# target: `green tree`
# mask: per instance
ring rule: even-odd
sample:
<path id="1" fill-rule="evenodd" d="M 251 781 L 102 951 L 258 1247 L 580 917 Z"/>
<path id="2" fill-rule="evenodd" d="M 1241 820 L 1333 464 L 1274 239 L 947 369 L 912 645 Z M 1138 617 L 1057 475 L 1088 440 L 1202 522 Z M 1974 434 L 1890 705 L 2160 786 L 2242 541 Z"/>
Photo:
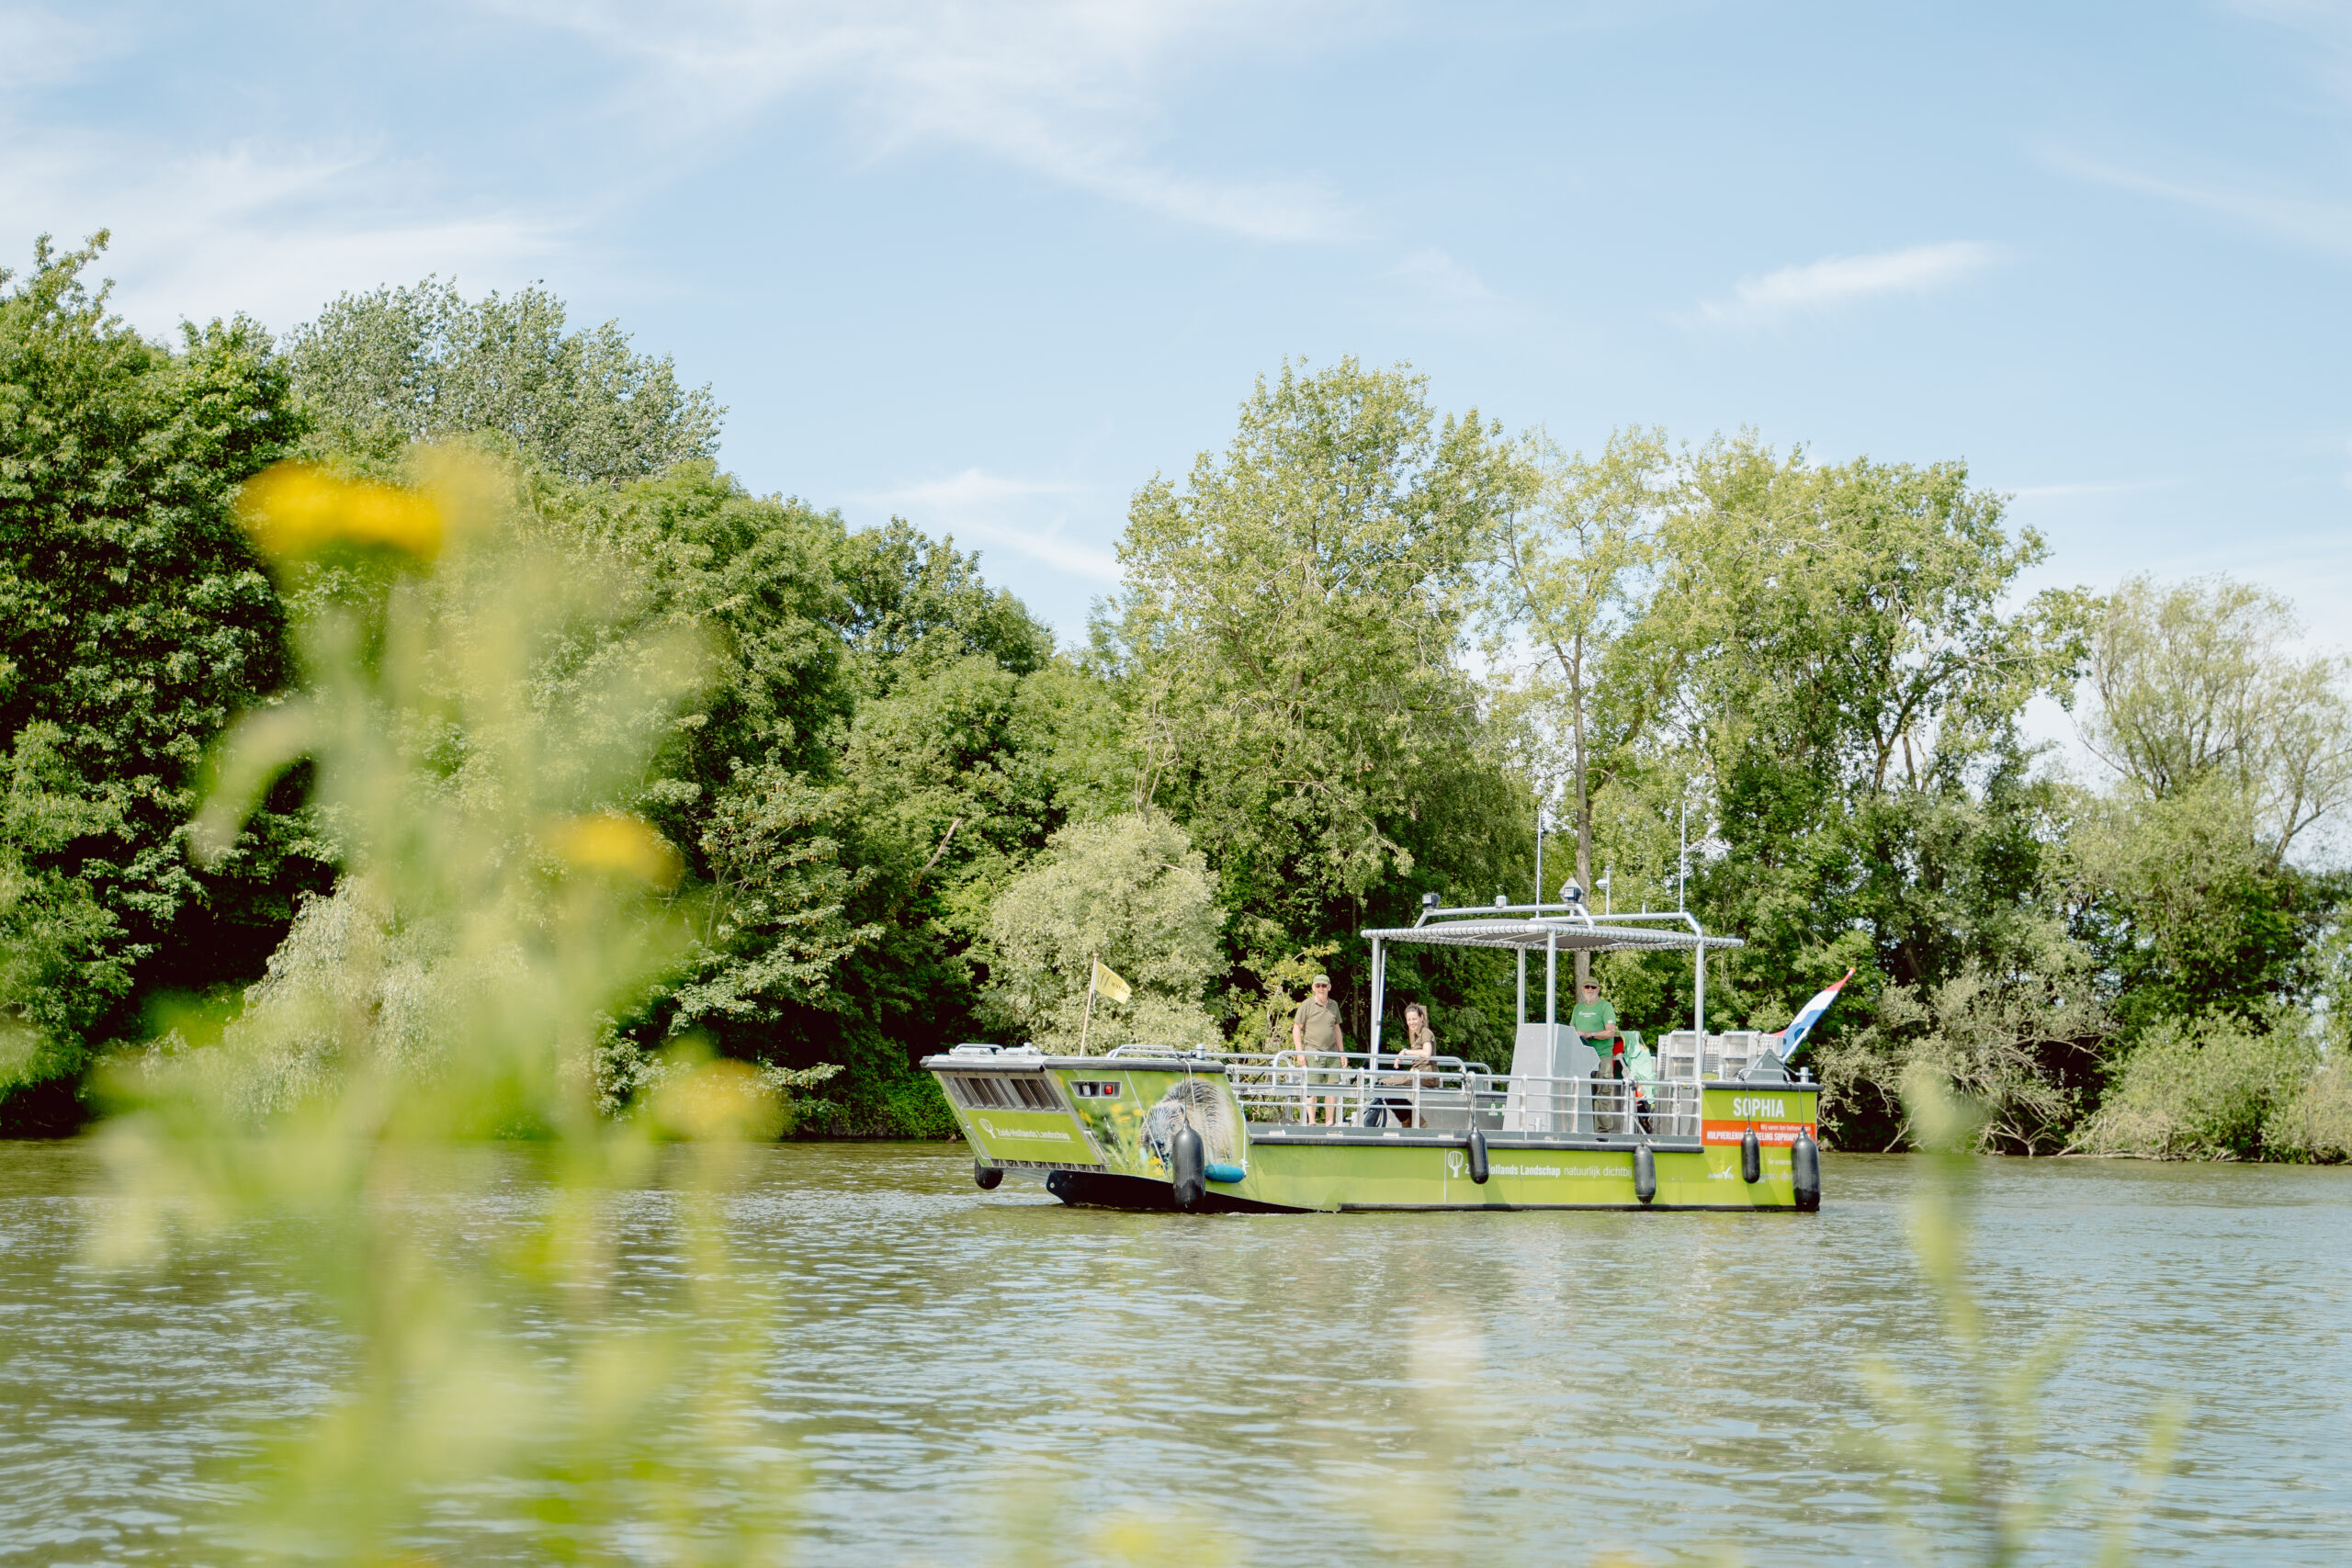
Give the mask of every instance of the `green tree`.
<path id="1" fill-rule="evenodd" d="M 285 452 L 300 429 L 268 336 L 245 319 L 184 328 L 176 346 L 148 341 L 107 310 L 107 291 L 84 280 L 106 242 L 103 232 L 81 249 L 63 253 L 40 241 L 29 273 L 0 273 L 0 739 L 20 786 L 78 790 L 87 809 L 70 828 L 52 813 L 12 813 L 6 852 L 26 878 L 17 918 L 46 908 L 69 931 L 75 994 L 64 999 L 22 998 L 51 1031 L 52 1066 L 70 1070 L 90 1040 L 116 1027 L 137 983 L 199 987 L 254 973 L 291 916 L 294 895 L 323 880 L 298 807 L 301 781 L 290 779 L 232 852 L 202 876 L 187 862 L 179 841 L 206 746 L 235 712 L 262 701 L 284 678 L 283 621 L 277 598 L 229 513 L 236 485 Z"/>
<path id="2" fill-rule="evenodd" d="M 1594 796 L 1634 763 L 1674 685 L 1668 661 L 1653 661 L 1645 681 L 1602 682 L 1610 650 L 1642 618 L 1663 514 L 1671 499 L 1672 460 L 1663 431 L 1617 432 L 1598 458 L 1566 453 L 1543 436 L 1532 444 L 1537 483 L 1528 504 L 1503 513 L 1490 606 L 1490 659 L 1510 676 L 1502 693 L 1510 708 L 1528 724 L 1536 749 L 1531 770 L 1540 778 L 1567 782 L 1575 836 L 1575 880 L 1588 891 L 1593 888 Z M 1589 976 L 1590 953 L 1575 954 L 1575 981 Z"/>
<path id="3" fill-rule="evenodd" d="M 987 951 L 991 981 L 986 1000 L 988 1013 L 1049 1051 L 1075 1051 L 1084 1039 L 1094 1052 L 1132 1041 L 1174 1047 L 1219 1043 L 1220 1032 L 1202 1004 L 1222 964 L 1218 940 L 1222 921 L 1205 861 L 1180 828 L 1161 815 L 1133 815 L 1067 828 L 1056 834 L 1036 863 L 1004 888 L 992 906 Z M 1098 958 L 1132 987 L 1125 999 L 1089 992 Z"/>
<path id="4" fill-rule="evenodd" d="M 2219 1158 L 2310 1157 L 2301 1117 L 2322 1066 L 2316 1041 L 2290 1019 L 2184 1013 L 2155 1020 L 2114 1066 L 2114 1079 L 2098 1110 L 2081 1129 L 2078 1145 L 2088 1150 L 2163 1157 Z M 2325 1151 L 2341 1159 L 2347 1150 Z"/>
<path id="5" fill-rule="evenodd" d="M 2229 777 L 2211 776 L 2153 797 L 2128 782 L 2109 794 L 2080 797 L 2064 846 L 2077 931 L 2099 965 L 2126 1041 L 2164 1020 L 2211 1015 L 2250 1021 L 2269 1016 L 2279 1004 L 2313 1005 L 2323 983 L 2318 942 L 2341 908 L 2340 879 L 2271 862 L 2252 800 Z"/>
<path id="6" fill-rule="evenodd" d="M 977 554 L 958 553 L 951 538 L 934 544 L 906 520 L 895 517 L 880 527 L 844 535 L 835 549 L 835 571 L 846 601 L 840 628 L 850 644 L 863 689 L 884 697 L 903 680 L 922 677 L 967 657 L 984 657 L 1012 675 L 1028 675 L 1045 667 L 1054 653 L 1054 637 L 1007 590 L 986 585 Z"/>
<path id="7" fill-rule="evenodd" d="M 1333 939 L 1351 941 L 1373 907 L 1405 907 L 1415 886 L 1499 887 L 1524 811 L 1501 767 L 1462 653 L 1480 564 L 1526 479 L 1515 450 L 1476 415 L 1437 420 L 1419 377 L 1344 361 L 1319 372 L 1285 367 L 1243 403 L 1238 432 L 1223 456 L 1201 453 L 1183 488 L 1158 477 L 1136 492 L 1121 546 L 1126 585 L 1099 631 L 1098 658 L 1122 689 L 1136 806 L 1170 809 L 1216 866 L 1238 960 L 1256 973 Z"/>
<path id="8" fill-rule="evenodd" d="M 1693 759 L 1707 804 L 1692 901 L 1752 947 L 1720 977 L 1711 972 L 1711 1013 L 1776 1028 L 1805 993 L 1853 966 L 1860 973 L 1815 1047 L 1848 1143 L 1884 1142 L 1900 1133 L 1900 1072 L 1920 1052 L 1942 1053 L 1959 1017 L 2029 1020 L 2055 983 L 2046 960 L 2063 941 L 2043 850 L 2059 811 L 2050 785 L 2033 778 L 2017 725 L 2034 694 L 2067 694 L 2080 648 L 2080 596 L 2047 592 L 2019 610 L 2007 607 L 2018 576 L 2047 553 L 2038 535 L 2005 528 L 2000 498 L 1970 488 L 1963 465 L 1814 464 L 1745 438 L 1716 441 L 1689 456 L 1686 495 L 1665 527 L 1657 597 L 1642 630 L 1619 649 L 1625 661 L 1668 660 L 1678 672 L 1676 744 Z M 2048 1040 L 2008 1040 L 1970 1087 L 2010 1094 L 2007 1121 L 2042 1136 L 2091 1071 L 2093 1039 Z M 2020 1079 L 2018 1050 L 2038 1065 Z"/>
<path id="9" fill-rule="evenodd" d="M 2119 773 L 2111 788 L 2082 801 L 2067 846 L 2079 929 L 2104 967 L 2127 1042 L 2165 1021 L 2208 1016 L 2258 1027 L 2283 1008 L 2310 1009 L 2327 989 L 2320 941 L 2342 908 L 2342 879 L 2290 856 L 2352 797 L 2352 660 L 2304 650 L 2290 605 L 2277 594 L 2217 577 L 2165 587 L 2143 577 L 2130 580 L 2102 605 L 2091 643 L 2085 741 Z"/>
<path id="10" fill-rule="evenodd" d="M 706 629 L 723 649 L 715 681 L 681 717 L 660 769 L 632 802 L 686 851 L 691 885 L 708 889 L 688 971 L 654 998 L 640 1045 L 694 1031 L 731 1055 L 797 1072 L 831 1065 L 848 1069 L 806 1101 L 803 1126 L 836 1132 L 937 1131 L 945 1108 L 912 1059 L 977 1032 L 978 977 L 967 953 L 985 931 L 989 900 L 1070 815 L 1072 793 L 1090 794 L 1092 738 L 1106 732 L 1100 685 L 1054 656 L 1051 635 L 1010 595 L 985 583 L 977 558 L 900 523 L 861 533 L 798 502 L 752 496 L 705 463 L 689 463 L 613 490 L 542 483 L 543 506 L 562 513 L 565 528 L 641 566 L 649 593 L 622 632 L 650 617 Z"/>
<path id="11" fill-rule="evenodd" d="M 642 588 L 607 623 L 600 648 L 618 652 L 656 626 L 707 638 L 716 651 L 711 679 L 673 721 L 655 768 L 614 804 L 641 812 L 684 852 L 686 885 L 699 895 L 693 944 L 681 972 L 656 992 L 629 1032 L 642 1050 L 693 1032 L 728 1055 L 771 1066 L 813 1066 L 804 1045 L 844 1003 L 832 990 L 842 959 L 877 933 L 851 906 L 876 874 L 855 857 L 838 756 L 854 709 L 854 672 L 840 627 L 851 610 L 833 570 L 845 531 L 839 516 L 784 499 L 756 497 L 707 462 L 694 461 L 613 488 L 540 479 L 531 488 L 546 525 L 588 560 L 609 556 Z M 600 668 L 601 659 L 580 657 L 581 672 Z"/>
<path id="12" fill-rule="evenodd" d="M 538 289 L 469 304 L 449 286 L 433 283 L 342 299 L 291 344 L 297 388 L 321 423 L 311 449 L 343 465 L 390 474 L 414 443 L 455 436 L 520 456 L 532 510 L 571 547 L 616 555 L 645 588 L 601 637 L 612 649 L 654 622 L 705 629 L 721 650 L 714 682 L 677 721 L 657 767 L 622 804 L 648 815 L 685 854 L 689 887 L 703 890 L 689 963 L 622 1032 L 640 1053 L 687 1032 L 767 1066 L 848 1066 L 809 1106 L 807 1124 L 835 1131 L 911 1131 L 934 1125 L 944 1108 L 910 1057 L 973 1032 L 978 985 L 964 953 L 984 927 L 988 894 L 1064 820 L 1051 773 L 1032 752 L 1084 716 L 1096 686 L 1053 664 L 1053 637 L 1009 594 L 984 582 L 976 558 L 932 542 L 900 520 L 863 534 L 794 499 L 752 496 L 708 462 L 718 415 L 707 392 L 681 393 L 669 361 L 636 355 L 616 326 L 565 335 L 563 304 Z"/>
<path id="13" fill-rule="evenodd" d="M 1053 650 L 1051 634 L 1005 592 L 986 587 L 974 558 L 898 522 L 848 536 L 837 559 L 850 608 L 843 623 L 862 695 L 842 751 L 844 833 L 874 879 L 854 905 L 876 934 L 842 966 L 835 991 L 851 1008 L 819 1043 L 860 1062 L 859 1079 L 829 1089 L 831 1126 L 842 1130 L 940 1131 L 953 1124 L 930 1077 L 910 1072 L 911 1059 L 996 1028 L 978 1012 L 986 969 L 978 953 L 996 896 L 1067 823 L 1116 811 L 1122 788 L 1117 721 L 1107 682 Z"/>
<path id="14" fill-rule="evenodd" d="M 315 426 L 313 451 L 390 473 L 408 445 L 495 433 L 526 460 L 578 480 L 610 484 L 659 473 L 676 463 L 715 457 L 722 414 L 707 389 L 682 387 L 672 357 L 639 355 L 616 322 L 569 332 L 562 300 L 537 286 L 469 302 L 450 282 L 430 277 L 416 285 L 341 296 L 313 321 L 289 333 L 285 348 L 298 396 Z"/>
<path id="15" fill-rule="evenodd" d="M 2297 837 L 2352 799 L 2352 657 L 2301 649 L 2301 631 L 2286 599 L 2273 592 L 2224 578 L 2206 578 L 2165 587 L 2142 575 L 2127 581 L 2107 603 L 2098 621 L 2088 674 L 2096 703 L 2083 728 L 2086 743 L 2141 794 L 2158 801 L 2222 784 L 2245 800 L 2253 839 L 2272 869 L 2283 865 Z"/>
<path id="16" fill-rule="evenodd" d="M 56 751 L 61 734 L 54 725 L 35 722 L 17 733 L 10 756 L 5 795 L 0 795 L 0 1095 L 21 1085 L 68 1078 L 79 1064 L 81 1044 L 97 1021 L 130 992 L 131 965 L 116 915 L 98 902 L 87 882 L 58 863 L 60 853 L 77 841 L 102 840 L 120 823 L 115 802 L 85 795 Z"/>

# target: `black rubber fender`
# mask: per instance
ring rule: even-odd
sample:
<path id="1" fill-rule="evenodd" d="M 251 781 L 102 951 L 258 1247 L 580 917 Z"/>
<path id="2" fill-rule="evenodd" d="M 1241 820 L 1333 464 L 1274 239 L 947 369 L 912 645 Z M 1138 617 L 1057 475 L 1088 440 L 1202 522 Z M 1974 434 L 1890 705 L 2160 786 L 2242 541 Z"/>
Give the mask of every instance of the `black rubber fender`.
<path id="1" fill-rule="evenodd" d="M 1199 1133 L 1188 1125 L 1177 1132 L 1171 1145 L 1170 1161 L 1174 1200 L 1179 1209 L 1191 1210 L 1201 1201 L 1206 1191 L 1204 1146 Z"/>
<path id="2" fill-rule="evenodd" d="M 1752 1186 L 1760 1179 L 1761 1168 L 1759 1139 L 1752 1126 L 1743 1135 L 1741 1145 L 1741 1169 L 1743 1180 Z"/>
<path id="3" fill-rule="evenodd" d="M 1474 1184 L 1485 1185 L 1490 1173 L 1487 1141 L 1482 1130 L 1473 1129 L 1468 1137 L 1468 1170 Z"/>
<path id="4" fill-rule="evenodd" d="M 1003 1178 L 1003 1172 L 1001 1168 L 983 1164 L 976 1160 L 974 1167 L 974 1179 L 977 1186 L 984 1191 L 995 1190 L 1000 1186 Z"/>
<path id="5" fill-rule="evenodd" d="M 1654 1200 L 1657 1190 L 1657 1171 L 1654 1153 L 1647 1144 L 1636 1146 L 1634 1155 L 1634 1175 L 1635 1194 L 1640 1203 L 1648 1204 Z"/>
<path id="6" fill-rule="evenodd" d="M 1792 1161 L 1797 1208 L 1802 1212 L 1817 1212 L 1821 1202 L 1821 1174 L 1818 1145 L 1809 1134 L 1800 1133 L 1792 1148 Z"/>

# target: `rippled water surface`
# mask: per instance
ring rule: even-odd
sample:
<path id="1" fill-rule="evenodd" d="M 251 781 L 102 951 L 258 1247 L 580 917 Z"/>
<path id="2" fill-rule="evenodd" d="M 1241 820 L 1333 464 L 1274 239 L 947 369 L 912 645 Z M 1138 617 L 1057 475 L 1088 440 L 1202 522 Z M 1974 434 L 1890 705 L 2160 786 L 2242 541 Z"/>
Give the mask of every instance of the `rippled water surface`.
<path id="1" fill-rule="evenodd" d="M 797 1561 L 824 1564 L 1035 1561 L 1040 1542 L 1155 1538 L 1170 1561 L 1301 1564 L 1362 1559 L 1666 1562 L 1729 1550 L 1752 1562 L 1881 1562 L 1893 1557 L 1856 1362 L 1879 1351 L 1951 1397 L 1933 1304 L 1909 1258 L 1902 1215 L 1921 1167 L 1900 1157 L 1830 1156 L 1822 1214 L 1136 1215 L 1068 1210 L 1024 1184 L 978 1192 L 960 1148 L 931 1145 L 788 1145 L 763 1151 L 733 1225 L 745 1259 L 779 1283 L 764 1403 L 807 1466 Z M 2352 1171 L 1987 1160 L 1979 1184 L 1978 1280 L 1994 1334 L 2020 1348 L 2064 1322 L 2081 1335 L 2052 1390 L 2043 1440 L 2054 1468 L 2083 1472 L 2086 1500 L 2049 1541 L 2049 1561 L 2087 1561 L 2096 1508 L 2125 1473 L 2151 1411 L 2167 1395 L 2190 1402 L 2181 1464 L 2139 1537 L 2143 1561 L 2205 1563 L 2352 1562 Z M 231 1256 L 156 1276 L 99 1273 L 77 1251 L 101 1201 L 94 1152 L 80 1144 L 0 1144 L 0 1555 L 19 1562 L 224 1561 L 201 1527 L 241 1432 L 326 1398 L 343 1351 L 288 1283 Z M 658 1193 L 612 1221 L 658 1236 Z"/>

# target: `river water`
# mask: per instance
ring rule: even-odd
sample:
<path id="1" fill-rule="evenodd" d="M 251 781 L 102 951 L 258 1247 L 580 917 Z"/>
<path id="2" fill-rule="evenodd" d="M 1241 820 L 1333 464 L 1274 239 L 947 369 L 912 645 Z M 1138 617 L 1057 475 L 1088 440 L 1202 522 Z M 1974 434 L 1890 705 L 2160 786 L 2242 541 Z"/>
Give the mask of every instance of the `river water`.
<path id="1" fill-rule="evenodd" d="M 1139 1561 L 1284 1564 L 1344 1561 L 1877 1562 L 1898 1554 L 1882 1498 L 1890 1430 L 1863 1393 L 1858 1362 L 1883 1354 L 1945 1404 L 1966 1397 L 1905 1239 L 1905 1206 L 1927 1168 L 1903 1156 L 1829 1156 L 1820 1215 L 1578 1213 L 1185 1217 L 1070 1211 L 1021 1182 L 981 1194 L 958 1147 L 792 1145 L 760 1150 L 730 1227 L 743 1259 L 780 1283 L 762 1404 L 806 1468 L 794 1561 L 816 1564 L 1004 1562 L 1108 1556 L 1140 1540 Z M 2352 1170 L 1991 1160 L 1979 1162 L 1975 1283 L 1991 1335 L 2019 1351 L 2061 1325 L 2079 1336 L 2051 1385 L 2034 1472 L 2084 1484 L 2033 1560 L 2083 1562 L 2163 1400 L 2188 1402 L 2178 1464 L 2136 1538 L 2144 1562 L 2352 1562 Z M 0 1144 L 0 1560 L 49 1562 L 225 1561 L 200 1526 L 245 1425 L 315 1406 L 331 1390 L 342 1348 L 285 1289 L 228 1259 L 160 1275 L 106 1275 L 78 1260 L 102 1183 L 87 1145 Z"/>

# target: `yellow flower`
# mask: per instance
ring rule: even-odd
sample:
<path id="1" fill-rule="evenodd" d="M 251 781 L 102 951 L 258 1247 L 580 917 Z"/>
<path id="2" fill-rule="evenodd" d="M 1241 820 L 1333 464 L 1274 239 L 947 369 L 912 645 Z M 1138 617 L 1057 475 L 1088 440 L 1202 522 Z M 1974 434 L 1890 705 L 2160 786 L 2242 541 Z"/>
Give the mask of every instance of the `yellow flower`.
<path id="1" fill-rule="evenodd" d="M 674 885 L 684 869 L 676 850 L 642 819 L 627 814 L 607 813 L 571 818 L 558 823 L 542 835 L 550 850 L 571 867 L 585 871 L 623 873 L 661 887 Z"/>
<path id="2" fill-rule="evenodd" d="M 658 1124 L 671 1135 L 698 1141 L 763 1141 L 775 1139 L 784 1126 L 783 1108 L 779 1098 L 751 1065 L 731 1059 L 707 1062 L 682 1077 L 663 1084 L 654 1095 L 653 1111 Z"/>
<path id="3" fill-rule="evenodd" d="M 443 544 L 444 525 L 440 509 L 424 497 L 390 486 L 344 479 L 311 465 L 288 462 L 275 466 L 244 484 L 237 501 L 240 521 L 263 554 L 276 560 L 301 558 L 334 544 L 391 547 L 425 560 L 435 558 Z"/>

